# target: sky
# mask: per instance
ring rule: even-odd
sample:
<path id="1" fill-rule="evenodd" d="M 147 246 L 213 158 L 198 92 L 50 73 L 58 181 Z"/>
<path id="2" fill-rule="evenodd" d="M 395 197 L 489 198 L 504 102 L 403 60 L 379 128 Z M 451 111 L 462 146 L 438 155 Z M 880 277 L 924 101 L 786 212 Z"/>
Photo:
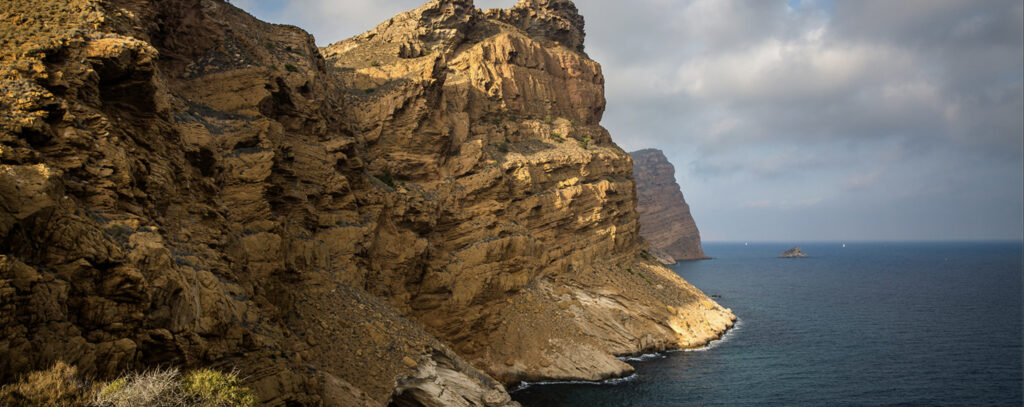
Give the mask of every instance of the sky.
<path id="1" fill-rule="evenodd" d="M 1005 0 L 745 0 L 576 0 L 576 4 L 586 21 L 586 52 L 602 66 L 606 81 L 607 109 L 602 123 L 623 149 L 659 148 L 668 156 L 704 241 L 778 241 L 783 242 L 891 240 L 1021 240 L 1024 236 L 1024 1 Z M 266 21 L 296 25 L 312 33 L 321 46 L 364 32 L 397 13 L 418 7 L 426 0 L 233 0 L 233 4 Z M 475 0 L 477 8 L 511 7 L 515 0 Z"/>

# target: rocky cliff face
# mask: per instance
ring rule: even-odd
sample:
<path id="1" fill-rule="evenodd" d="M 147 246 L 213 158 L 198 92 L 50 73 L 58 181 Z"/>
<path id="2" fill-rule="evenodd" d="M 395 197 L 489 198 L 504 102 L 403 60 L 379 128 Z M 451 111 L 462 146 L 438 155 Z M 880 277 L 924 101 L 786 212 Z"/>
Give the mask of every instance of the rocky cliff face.
<path id="1" fill-rule="evenodd" d="M 510 10 L 479 11 L 470 1 L 438 0 L 393 18 L 363 35 L 317 50 L 310 35 L 294 27 L 266 24 L 218 0 L 52 0 L 14 3 L 0 17 L 0 109 L 0 382 L 61 359 L 98 378 L 154 364 L 238 368 L 266 404 L 384 405 L 512 405 L 502 383 L 524 380 L 599 379 L 631 372 L 615 355 L 701 345 L 731 327 L 733 315 L 647 256 L 639 230 L 630 160 L 599 124 L 604 107 L 601 67 L 582 53 L 583 21 L 569 0 L 523 0 Z"/>
<path id="2" fill-rule="evenodd" d="M 675 169 L 659 149 L 646 149 L 630 153 L 633 160 L 638 200 L 637 211 L 639 215 L 641 226 L 640 234 L 650 242 L 653 254 L 665 254 L 658 256 L 671 264 L 678 260 L 708 259 L 701 247 L 699 232 L 678 184 L 675 179 Z"/>

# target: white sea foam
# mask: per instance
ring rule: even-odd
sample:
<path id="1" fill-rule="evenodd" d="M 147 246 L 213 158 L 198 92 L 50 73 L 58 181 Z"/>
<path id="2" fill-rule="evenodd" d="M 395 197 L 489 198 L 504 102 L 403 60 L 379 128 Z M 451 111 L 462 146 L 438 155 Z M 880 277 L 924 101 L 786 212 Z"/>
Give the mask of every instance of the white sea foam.
<path id="1" fill-rule="evenodd" d="M 712 349 L 729 340 L 734 336 L 737 331 L 741 328 L 743 323 L 741 319 L 737 319 L 733 327 L 728 330 L 723 336 L 718 339 L 709 342 L 703 346 L 696 348 L 677 350 L 675 350 L 676 352 L 681 351 L 685 352 L 706 351 Z"/>
<path id="2" fill-rule="evenodd" d="M 535 385 L 571 384 L 598 385 L 615 385 L 636 380 L 638 376 L 634 373 L 624 377 L 610 379 L 599 381 L 554 381 L 522 382 L 514 389 L 511 392 L 519 391 Z"/>
<path id="3" fill-rule="evenodd" d="M 636 356 L 621 356 L 617 359 L 624 361 L 643 361 L 647 360 L 665 358 L 668 353 L 683 352 L 707 351 L 731 339 L 743 324 L 742 320 L 737 319 L 736 323 L 721 337 L 699 348 L 669 350 L 664 352 L 644 354 Z M 614 385 L 633 381 L 637 379 L 638 375 L 634 373 L 628 376 L 600 381 L 554 381 L 522 382 L 515 388 L 511 392 L 519 391 L 535 385 L 570 384 L 603 385 Z"/>
<path id="4" fill-rule="evenodd" d="M 665 353 L 650 353 L 634 356 L 619 356 L 618 358 L 619 360 L 628 362 L 631 361 L 643 361 L 653 359 L 659 359 L 665 357 Z"/>

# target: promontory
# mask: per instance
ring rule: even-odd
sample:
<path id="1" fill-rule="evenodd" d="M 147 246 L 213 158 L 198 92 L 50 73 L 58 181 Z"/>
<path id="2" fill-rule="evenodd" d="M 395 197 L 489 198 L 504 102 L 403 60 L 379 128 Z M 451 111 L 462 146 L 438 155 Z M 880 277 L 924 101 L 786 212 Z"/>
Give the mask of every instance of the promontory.
<path id="1" fill-rule="evenodd" d="M 632 372 L 616 355 L 701 346 L 733 325 L 733 314 L 644 253 L 631 160 L 600 123 L 605 108 L 604 81 L 600 66 L 584 52 L 584 20 L 568 0 L 522 0 L 509 9 L 480 11 L 468 0 L 436 0 L 392 18 L 364 34 L 321 48 L 300 28 L 265 23 L 222 0 L 43 0 L 5 2 L 0 24 L 0 384 L 63 361 L 88 378 L 106 379 L 156 365 L 238 371 L 263 405 L 419 405 L 512 406 L 506 386 L 524 380 L 599 380 Z"/>

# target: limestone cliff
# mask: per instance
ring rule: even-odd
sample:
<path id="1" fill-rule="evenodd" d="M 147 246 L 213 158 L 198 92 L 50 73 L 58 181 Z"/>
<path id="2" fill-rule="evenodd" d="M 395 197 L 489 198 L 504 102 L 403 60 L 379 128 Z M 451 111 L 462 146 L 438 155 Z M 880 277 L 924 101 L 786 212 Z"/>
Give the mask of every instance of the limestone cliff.
<path id="1" fill-rule="evenodd" d="M 645 149 L 630 153 L 633 161 L 638 200 L 637 211 L 639 215 L 641 226 L 640 234 L 650 242 L 653 253 L 664 259 L 667 263 L 673 263 L 677 260 L 708 259 L 702 249 L 698 229 L 679 186 L 676 182 L 674 166 L 667 160 L 662 151 L 655 149 Z"/>
<path id="2" fill-rule="evenodd" d="M 569 0 L 524 0 L 509 10 L 478 11 L 469 0 L 437 0 L 393 18 L 364 34 L 319 50 L 300 28 L 263 23 L 219 0 L 48 0 L 6 3 L 0 25 L 0 326 L 0 383 L 62 359 L 99 378 L 154 364 L 238 368 L 267 405 L 513 405 L 502 384 L 521 380 L 600 379 L 632 371 L 614 355 L 702 345 L 732 325 L 733 315 L 647 256 L 639 228 L 630 160 L 599 124 L 604 107 L 601 67 L 582 53 L 583 21 Z"/>

